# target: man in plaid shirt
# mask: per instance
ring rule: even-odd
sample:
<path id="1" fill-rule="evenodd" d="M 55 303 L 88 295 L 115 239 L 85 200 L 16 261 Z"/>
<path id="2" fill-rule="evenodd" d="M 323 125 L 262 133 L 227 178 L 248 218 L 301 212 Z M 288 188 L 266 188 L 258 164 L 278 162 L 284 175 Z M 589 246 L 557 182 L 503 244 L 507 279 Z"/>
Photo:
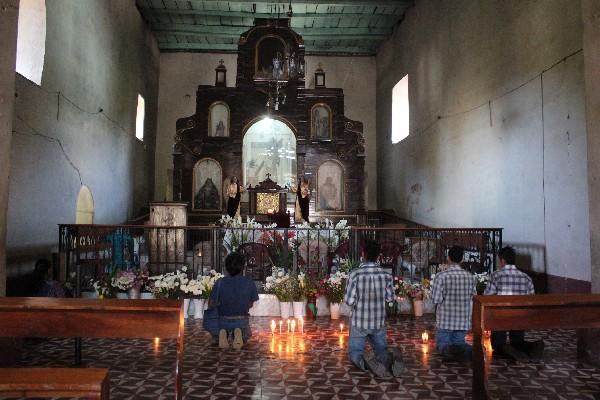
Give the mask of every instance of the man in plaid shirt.
<path id="1" fill-rule="evenodd" d="M 392 278 L 390 274 L 382 269 L 376 262 L 380 252 L 380 247 L 377 242 L 366 240 L 364 246 L 363 258 L 366 260 L 356 269 L 349 274 L 344 300 L 352 309 L 348 354 L 351 361 L 364 371 L 367 366 L 379 377 L 389 376 L 387 369 L 391 368 L 393 376 L 398 376 L 403 372 L 403 366 L 399 352 L 396 348 L 390 353 L 387 346 L 385 320 L 385 303 L 394 301 L 395 295 Z M 366 339 L 370 342 L 376 357 L 363 358 Z"/>
<path id="2" fill-rule="evenodd" d="M 499 265 L 499 269 L 492 274 L 484 293 L 486 295 L 528 295 L 535 294 L 534 286 L 530 277 L 517 269 L 515 265 L 516 259 L 516 252 L 510 247 L 504 247 L 498 252 Z M 510 344 L 506 343 L 507 331 L 492 331 L 491 342 L 495 354 L 505 355 L 520 361 L 540 360 L 543 352 L 543 341 L 538 341 L 529 343 L 524 340 L 524 331 L 508 331 Z"/>
<path id="3" fill-rule="evenodd" d="M 437 349 L 442 355 L 445 360 L 471 359 L 472 349 L 465 341 L 466 332 L 471 328 L 472 298 L 476 292 L 473 275 L 459 266 L 463 258 L 463 249 L 458 246 L 454 246 L 448 250 L 448 261 L 450 265 L 446 270 L 437 274 L 432 283 L 432 300 L 436 307 L 436 343 Z"/>

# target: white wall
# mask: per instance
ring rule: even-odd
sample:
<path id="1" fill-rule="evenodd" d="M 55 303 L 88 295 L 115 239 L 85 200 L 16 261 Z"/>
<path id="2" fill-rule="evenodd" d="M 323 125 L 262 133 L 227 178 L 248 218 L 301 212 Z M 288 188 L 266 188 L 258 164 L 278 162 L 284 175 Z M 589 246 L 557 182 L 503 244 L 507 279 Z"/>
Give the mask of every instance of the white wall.
<path id="1" fill-rule="evenodd" d="M 170 177 L 173 166 L 171 154 L 177 119 L 193 115 L 195 111 L 196 91 L 198 85 L 213 85 L 215 78 L 214 68 L 218 65 L 220 59 L 224 59 L 227 70 L 227 86 L 234 86 L 237 69 L 237 55 L 212 53 L 163 53 L 160 57 L 161 72 L 160 77 L 158 128 L 156 156 L 155 190 L 154 195 L 155 200 L 172 199 Z M 376 188 L 376 155 L 375 92 L 375 73 L 376 69 L 374 57 L 321 57 L 307 56 L 306 61 L 306 86 L 314 88 L 314 71 L 321 62 L 326 73 L 326 86 L 344 89 L 345 99 L 345 116 L 363 122 L 367 149 L 366 168 L 369 184 L 366 189 L 368 194 L 368 207 L 372 209 L 377 207 Z"/>
<path id="2" fill-rule="evenodd" d="M 378 191 L 380 208 L 393 208 L 403 217 L 432 226 L 504 227 L 504 243 L 516 244 L 517 250 L 529 254 L 532 269 L 552 275 L 590 281 L 590 261 L 587 200 L 586 146 L 581 11 L 579 2 L 570 0 L 490 1 L 475 3 L 469 0 L 419 0 L 380 51 L 377 58 L 377 97 Z M 411 136 L 394 146 L 390 140 L 392 86 L 405 75 L 409 74 Z M 539 75 L 556 63 L 555 67 Z"/>
<path id="3" fill-rule="evenodd" d="M 154 142 L 156 125 L 158 78 L 158 46 L 132 1 L 122 2 L 55 0 L 47 3 L 46 53 L 41 87 L 17 75 L 11 162 L 8 223 L 8 258 L 13 265 L 22 264 L 38 257 L 47 257 L 52 249 L 56 249 L 58 240 L 58 224 L 75 222 L 77 197 L 82 185 L 88 186 L 92 193 L 95 205 L 95 223 L 121 223 L 136 215 L 151 199 L 154 171 Z M 138 92 L 146 98 L 146 134 L 143 144 L 135 138 L 136 105 Z"/>

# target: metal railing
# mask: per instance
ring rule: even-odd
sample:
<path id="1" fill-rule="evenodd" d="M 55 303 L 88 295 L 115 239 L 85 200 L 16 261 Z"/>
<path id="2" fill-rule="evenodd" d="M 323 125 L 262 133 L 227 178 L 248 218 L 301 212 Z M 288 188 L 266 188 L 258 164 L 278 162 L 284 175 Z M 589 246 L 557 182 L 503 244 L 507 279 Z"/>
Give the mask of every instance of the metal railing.
<path id="1" fill-rule="evenodd" d="M 319 277 L 325 276 L 348 260 L 359 261 L 365 239 L 376 240 L 381 245 L 380 264 L 395 275 L 414 277 L 428 277 L 446 262 L 447 249 L 454 245 L 461 245 L 465 250 L 463 266 L 473 272 L 494 271 L 496 264 L 496 256 L 502 244 L 502 228 L 425 228 L 352 226 L 344 229 L 288 228 L 232 228 L 216 226 L 85 225 L 59 225 L 59 248 L 66 274 L 75 273 L 77 286 L 76 293 L 80 293 L 86 282 L 106 273 L 111 274 L 123 269 L 147 268 L 152 275 L 173 271 L 185 265 L 190 276 L 205 274 L 212 269 L 223 272 L 225 256 L 232 251 L 239 251 L 246 256 L 246 275 L 257 281 L 264 281 L 274 266 L 307 273 Z"/>

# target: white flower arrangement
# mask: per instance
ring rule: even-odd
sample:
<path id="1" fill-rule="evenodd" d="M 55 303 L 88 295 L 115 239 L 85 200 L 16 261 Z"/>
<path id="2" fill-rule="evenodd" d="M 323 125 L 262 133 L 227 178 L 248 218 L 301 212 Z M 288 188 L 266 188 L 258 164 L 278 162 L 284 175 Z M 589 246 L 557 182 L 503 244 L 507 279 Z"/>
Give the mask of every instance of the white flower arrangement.
<path id="1" fill-rule="evenodd" d="M 208 299 L 217 280 L 223 277 L 224 275 L 214 270 L 210 270 L 208 275 L 200 276 L 198 278 L 198 283 L 200 292 L 199 295 L 201 298 Z"/>
<path id="2" fill-rule="evenodd" d="M 489 283 L 490 280 L 490 276 L 487 271 L 483 273 L 475 273 L 474 276 L 474 282 L 478 293 L 482 294 Z"/>
<path id="3" fill-rule="evenodd" d="M 225 228 L 230 228 L 225 230 L 224 241 L 224 245 L 228 252 L 229 253 L 236 251 L 241 244 L 248 242 L 256 242 L 260 237 L 263 229 L 271 229 L 277 226 L 273 224 L 264 225 L 256 222 L 254 218 L 248 218 L 244 223 L 241 217 L 233 218 L 228 215 L 222 215 L 218 224 Z"/>
<path id="4" fill-rule="evenodd" d="M 187 267 L 183 266 L 181 270 L 151 277 L 149 278 L 153 283 L 151 292 L 158 298 L 179 298 L 182 293 L 182 286 L 188 287 L 187 286 L 190 280 L 187 275 Z"/>

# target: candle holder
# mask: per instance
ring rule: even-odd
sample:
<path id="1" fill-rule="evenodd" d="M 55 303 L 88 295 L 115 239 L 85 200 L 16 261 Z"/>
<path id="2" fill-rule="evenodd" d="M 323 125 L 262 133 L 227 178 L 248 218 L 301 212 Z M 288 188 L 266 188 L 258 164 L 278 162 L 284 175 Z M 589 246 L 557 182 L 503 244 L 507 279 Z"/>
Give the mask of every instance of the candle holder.
<path id="1" fill-rule="evenodd" d="M 425 332 L 423 332 L 421 336 L 423 344 L 424 343 L 428 343 L 429 339 L 429 336 L 426 330 Z"/>

